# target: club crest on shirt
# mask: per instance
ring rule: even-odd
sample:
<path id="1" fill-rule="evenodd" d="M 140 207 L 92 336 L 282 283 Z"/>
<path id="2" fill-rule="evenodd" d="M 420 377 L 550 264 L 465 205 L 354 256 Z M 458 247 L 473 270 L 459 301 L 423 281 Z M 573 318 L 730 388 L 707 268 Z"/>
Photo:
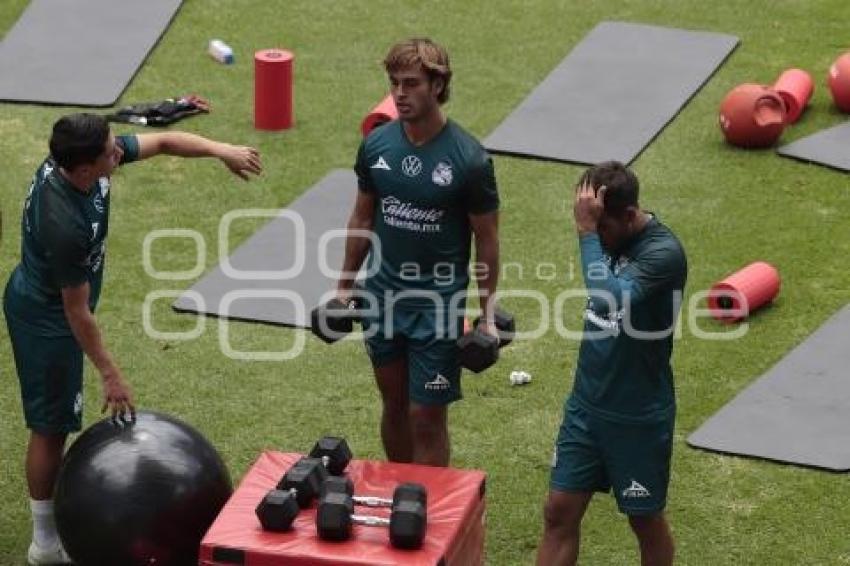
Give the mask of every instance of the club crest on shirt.
<path id="1" fill-rule="evenodd" d="M 439 161 L 432 172 L 432 180 L 434 184 L 445 187 L 451 184 L 453 179 L 453 173 L 451 164 L 447 162 Z"/>

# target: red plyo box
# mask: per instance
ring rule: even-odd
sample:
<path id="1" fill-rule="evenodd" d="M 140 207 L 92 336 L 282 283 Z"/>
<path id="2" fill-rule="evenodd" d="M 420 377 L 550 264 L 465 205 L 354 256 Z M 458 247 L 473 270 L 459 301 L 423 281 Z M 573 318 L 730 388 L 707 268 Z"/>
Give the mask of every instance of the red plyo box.
<path id="1" fill-rule="evenodd" d="M 352 460 L 345 473 L 354 483 L 356 495 L 391 498 L 396 485 L 405 482 L 419 482 L 427 488 L 428 494 L 426 535 L 422 547 L 417 550 L 394 549 L 390 544 L 388 528 L 354 525 L 351 539 L 344 542 L 323 541 L 318 538 L 315 525 L 316 503 L 300 512 L 289 532 L 281 533 L 263 531 L 254 510 L 269 490 L 275 488 L 283 473 L 303 455 L 268 451 L 261 454 L 203 538 L 198 563 L 205 566 L 243 565 L 249 566 L 306 565 L 475 565 L 483 563 L 485 532 L 485 473 L 478 471 L 384 462 Z M 357 507 L 359 514 L 389 516 L 389 509 Z"/>

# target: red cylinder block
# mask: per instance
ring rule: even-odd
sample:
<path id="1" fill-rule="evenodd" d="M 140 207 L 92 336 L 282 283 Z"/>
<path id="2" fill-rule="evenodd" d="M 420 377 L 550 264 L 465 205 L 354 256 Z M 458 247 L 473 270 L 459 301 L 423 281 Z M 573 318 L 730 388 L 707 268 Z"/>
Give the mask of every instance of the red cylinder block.
<path id="1" fill-rule="evenodd" d="M 294 54 L 288 51 L 277 49 L 268 49 L 255 52 L 255 90 L 254 123 L 256 129 L 276 131 L 290 128 L 293 124 L 293 98 L 292 94 Z"/>
<path id="2" fill-rule="evenodd" d="M 786 119 L 787 123 L 795 123 L 799 118 L 812 96 L 814 88 L 814 84 L 810 75 L 806 71 L 799 69 L 793 68 L 787 70 L 782 73 L 773 86 L 773 88 L 779 95 L 785 104 L 787 114 Z"/>
<path id="3" fill-rule="evenodd" d="M 709 292 L 708 301 L 708 306 L 713 317 L 720 321 L 729 323 L 741 320 L 762 306 L 773 301 L 779 292 L 781 283 L 778 271 L 771 265 L 765 262 L 754 262 L 729 276 L 714 285 Z"/>
<path id="4" fill-rule="evenodd" d="M 394 120 L 398 118 L 398 112 L 391 95 L 387 95 L 379 104 L 375 106 L 363 120 L 361 124 L 361 132 L 364 138 L 375 128 L 387 122 Z"/>

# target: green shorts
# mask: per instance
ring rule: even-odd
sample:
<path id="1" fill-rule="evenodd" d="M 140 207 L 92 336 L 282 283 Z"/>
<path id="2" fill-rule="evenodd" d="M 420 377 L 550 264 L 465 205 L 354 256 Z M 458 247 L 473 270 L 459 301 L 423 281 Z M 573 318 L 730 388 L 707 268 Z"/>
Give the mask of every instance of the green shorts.
<path id="1" fill-rule="evenodd" d="M 406 356 L 408 366 L 409 399 L 416 403 L 426 405 L 447 405 L 462 398 L 460 379 L 461 368 L 458 359 L 457 339 L 463 327 L 463 317 L 438 317 L 434 310 L 408 310 L 394 307 L 391 318 L 382 308 L 377 316 L 363 321 L 366 349 L 374 367 L 379 368 Z"/>
<path id="2" fill-rule="evenodd" d="M 674 418 L 637 424 L 615 422 L 598 418 L 582 408 L 572 398 L 565 405 L 565 414 L 555 446 L 550 479 L 550 489 L 558 491 L 606 492 L 612 488 L 619 510 L 626 515 L 650 515 L 661 511 L 665 508 L 670 475 Z"/>
<path id="3" fill-rule="evenodd" d="M 45 337 L 34 333 L 7 315 L 6 319 L 20 385 L 24 416 L 28 428 L 41 434 L 65 434 L 81 430 L 83 400 L 82 393 L 83 353 L 73 336 Z"/>

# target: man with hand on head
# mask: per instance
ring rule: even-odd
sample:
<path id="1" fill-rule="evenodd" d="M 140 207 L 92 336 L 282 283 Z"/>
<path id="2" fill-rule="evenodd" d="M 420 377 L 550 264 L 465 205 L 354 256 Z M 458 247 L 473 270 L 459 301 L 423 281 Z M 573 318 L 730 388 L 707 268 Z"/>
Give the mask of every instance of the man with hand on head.
<path id="1" fill-rule="evenodd" d="M 382 399 L 381 435 L 388 460 L 447 466 L 451 457 L 447 418 L 448 405 L 461 398 L 460 371 L 456 341 L 462 329 L 472 239 L 474 235 L 477 267 L 476 274 L 482 314 L 481 330 L 495 336 L 494 302 L 499 266 L 498 218 L 499 200 L 492 160 L 477 140 L 445 116 L 440 106 L 448 100 L 452 74 L 446 49 L 428 39 L 412 39 L 393 45 L 384 61 L 399 119 L 376 128 L 360 145 L 355 166 L 359 189 L 348 227 L 342 276 L 338 282 L 337 299 L 348 303 L 354 276 L 369 252 L 369 275 L 365 283 L 367 299 L 377 300 L 377 316 L 364 319 L 367 349 Z M 370 240 L 363 232 L 373 236 L 380 245 L 370 251 Z"/>
<path id="2" fill-rule="evenodd" d="M 104 118 L 93 114 L 72 114 L 55 122 L 50 140 L 50 154 L 37 169 L 23 206 L 21 260 L 8 279 L 4 295 L 4 312 L 15 359 L 26 423 L 30 433 L 25 465 L 34 527 L 27 558 L 30 564 L 69 563 L 54 527 L 52 495 L 67 435 L 81 429 L 83 353 L 91 360 L 103 380 L 103 410 L 110 410 L 113 418 L 132 418 L 134 411 L 132 394 L 124 376 L 104 344 L 102 332 L 94 316 L 102 284 L 110 210 L 111 174 L 121 165 L 159 155 L 218 158 L 233 173 L 247 180 L 250 174 L 259 174 L 262 168 L 258 152 L 253 148 L 236 146 L 181 132 L 114 136 Z"/>
<path id="3" fill-rule="evenodd" d="M 685 252 L 675 235 L 651 213 L 641 209 L 638 203 L 638 179 L 618 161 L 598 164 L 585 172 L 575 190 L 574 217 L 578 234 L 583 276 L 589 295 L 572 393 L 567 399 L 552 464 L 549 495 L 544 509 L 545 526 L 537 562 L 541 566 L 577 564 L 581 520 L 594 492 L 613 490 L 619 510 L 626 515 L 640 545 L 641 565 L 672 565 L 675 545 L 664 513 L 668 487 L 675 412 L 673 376 L 670 364 L 674 330 L 687 275 Z"/>

